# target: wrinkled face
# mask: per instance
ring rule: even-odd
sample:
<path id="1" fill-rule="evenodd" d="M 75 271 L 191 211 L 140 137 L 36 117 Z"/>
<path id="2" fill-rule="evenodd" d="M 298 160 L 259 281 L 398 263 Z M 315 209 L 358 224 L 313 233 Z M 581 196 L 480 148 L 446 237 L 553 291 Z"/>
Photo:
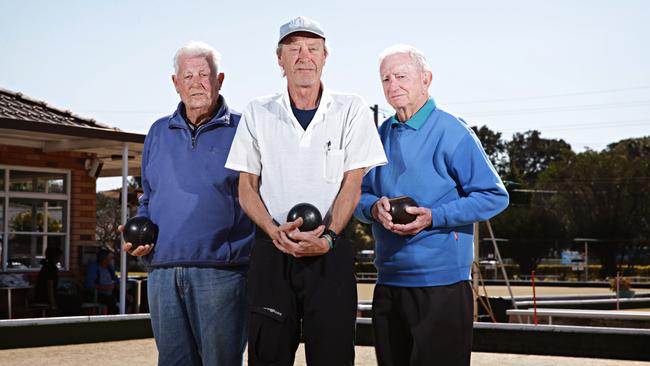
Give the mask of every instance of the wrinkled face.
<path id="1" fill-rule="evenodd" d="M 431 73 L 419 67 L 411 58 L 408 53 L 391 55 L 385 58 L 380 66 L 380 73 L 384 94 L 387 101 L 394 109 L 408 109 L 419 108 L 428 98 L 428 91 L 431 81 Z"/>
<path id="2" fill-rule="evenodd" d="M 204 56 L 197 56 L 195 57 L 181 57 L 178 61 L 178 71 L 172 78 L 175 88 L 186 108 L 187 109 L 207 109 L 216 104 L 223 79 L 223 73 L 217 75 Z"/>
<path id="3" fill-rule="evenodd" d="M 302 33 L 297 33 L 297 35 L 291 35 L 282 41 L 282 45 L 280 53 L 278 57 L 278 62 L 284 71 L 288 84 L 300 87 L 308 87 L 316 84 L 320 86 L 320 81 L 322 70 L 326 60 L 325 42 L 323 38 L 305 35 L 299 35 Z"/>

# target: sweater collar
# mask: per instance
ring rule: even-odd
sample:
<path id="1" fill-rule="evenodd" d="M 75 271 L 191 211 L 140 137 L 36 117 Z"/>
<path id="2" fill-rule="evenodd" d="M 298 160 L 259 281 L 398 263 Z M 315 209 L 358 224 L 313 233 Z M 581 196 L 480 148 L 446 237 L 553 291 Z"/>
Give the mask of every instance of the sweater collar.
<path id="1" fill-rule="evenodd" d="M 436 108 L 435 102 L 433 98 L 429 98 L 425 104 L 408 120 L 404 122 L 407 125 L 416 130 L 417 130 L 425 123 L 429 116 Z M 401 122 L 397 119 L 397 115 L 391 116 L 391 124 L 400 124 Z"/>

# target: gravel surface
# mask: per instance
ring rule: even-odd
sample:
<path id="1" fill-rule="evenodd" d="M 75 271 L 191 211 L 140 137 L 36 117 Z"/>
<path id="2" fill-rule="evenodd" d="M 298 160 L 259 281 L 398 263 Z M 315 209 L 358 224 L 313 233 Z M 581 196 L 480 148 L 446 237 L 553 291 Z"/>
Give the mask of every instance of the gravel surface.
<path id="1" fill-rule="evenodd" d="M 157 353 L 153 339 L 135 340 L 60 346 L 29 348 L 6 350 L 0 350 L 0 365 L 7 366 L 49 366 L 54 365 L 87 366 L 155 366 L 157 361 Z M 650 366 L 650 362 L 627 361 L 565 357 L 508 354 L 482 353 L 475 352 L 472 356 L 472 366 L 577 366 L 587 365 L 592 366 Z M 366 366 L 377 365 L 373 347 L 356 347 L 356 366 Z M 298 349 L 295 366 L 305 366 L 303 344 Z"/>

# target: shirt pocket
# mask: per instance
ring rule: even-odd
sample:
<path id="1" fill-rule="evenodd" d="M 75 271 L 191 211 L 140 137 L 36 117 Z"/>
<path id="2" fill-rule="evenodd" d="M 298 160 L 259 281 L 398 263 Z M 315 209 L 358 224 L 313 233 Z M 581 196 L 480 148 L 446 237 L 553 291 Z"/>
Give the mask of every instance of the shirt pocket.
<path id="1" fill-rule="evenodd" d="M 343 174 L 344 168 L 344 150 L 340 149 L 327 149 L 325 152 L 324 178 L 327 183 L 338 183 L 342 181 Z"/>

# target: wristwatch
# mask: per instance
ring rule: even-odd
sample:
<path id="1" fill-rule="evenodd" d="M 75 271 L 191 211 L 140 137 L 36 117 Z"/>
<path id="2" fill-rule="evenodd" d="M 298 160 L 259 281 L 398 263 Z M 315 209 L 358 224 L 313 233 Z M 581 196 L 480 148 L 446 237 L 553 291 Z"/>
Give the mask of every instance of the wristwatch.
<path id="1" fill-rule="evenodd" d="M 339 238 L 339 236 L 332 230 L 328 228 L 329 229 L 325 229 L 321 237 L 323 237 L 327 240 L 329 245 L 330 245 L 330 249 L 334 249 Z"/>

